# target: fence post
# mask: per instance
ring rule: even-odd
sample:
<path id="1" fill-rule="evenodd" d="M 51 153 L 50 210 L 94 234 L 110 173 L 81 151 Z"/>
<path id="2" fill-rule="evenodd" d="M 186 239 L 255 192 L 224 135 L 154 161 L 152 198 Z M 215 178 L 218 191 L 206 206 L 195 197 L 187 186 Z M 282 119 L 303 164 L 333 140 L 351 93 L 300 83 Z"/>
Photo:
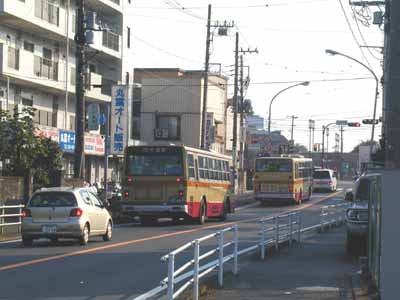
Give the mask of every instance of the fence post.
<path id="1" fill-rule="evenodd" d="M 265 225 L 265 221 L 263 218 L 261 221 L 261 259 L 264 260 L 265 258 L 265 232 L 266 230 Z"/>
<path id="2" fill-rule="evenodd" d="M 279 216 L 276 216 L 275 219 L 275 247 L 276 251 L 279 251 Z"/>
<path id="3" fill-rule="evenodd" d="M 2 206 L 0 220 L 0 234 L 3 234 L 3 224 L 5 223 L 4 220 L 4 206 Z"/>
<path id="4" fill-rule="evenodd" d="M 238 226 L 236 223 L 233 228 L 234 232 L 234 260 L 233 271 L 234 275 L 237 275 L 238 273 Z"/>
<path id="5" fill-rule="evenodd" d="M 224 273 L 223 266 L 223 262 L 224 256 L 223 252 L 224 240 L 224 233 L 222 230 L 219 234 L 218 242 L 219 254 L 219 260 L 218 279 L 218 283 L 220 287 L 223 287 L 223 271 Z"/>
<path id="6" fill-rule="evenodd" d="M 298 224 L 298 243 L 300 243 L 301 239 L 301 229 L 302 225 L 301 227 L 302 217 L 302 212 L 300 211 L 296 213 L 298 214 L 297 215 L 298 219 L 297 218 Z"/>
<path id="7" fill-rule="evenodd" d="M 198 300 L 199 294 L 199 260 L 200 244 L 198 240 L 195 240 L 194 249 L 194 260 L 193 279 L 193 300 Z"/>
<path id="8" fill-rule="evenodd" d="M 290 222 L 289 227 L 289 246 L 292 246 L 292 232 L 293 230 L 292 225 L 293 227 L 292 218 L 292 213 L 289 213 L 289 224 Z"/>
<path id="9" fill-rule="evenodd" d="M 167 300 L 173 300 L 174 288 L 174 253 L 173 255 L 172 253 L 168 255 L 168 285 Z"/>
<path id="10" fill-rule="evenodd" d="M 323 206 L 321 209 L 321 232 L 324 232 L 324 228 L 325 216 L 325 209 Z"/>
<path id="11" fill-rule="evenodd" d="M 19 210 L 19 222 L 18 229 L 18 233 L 21 233 L 22 219 L 22 215 L 21 217 L 22 213 L 22 208 L 20 205 Z"/>

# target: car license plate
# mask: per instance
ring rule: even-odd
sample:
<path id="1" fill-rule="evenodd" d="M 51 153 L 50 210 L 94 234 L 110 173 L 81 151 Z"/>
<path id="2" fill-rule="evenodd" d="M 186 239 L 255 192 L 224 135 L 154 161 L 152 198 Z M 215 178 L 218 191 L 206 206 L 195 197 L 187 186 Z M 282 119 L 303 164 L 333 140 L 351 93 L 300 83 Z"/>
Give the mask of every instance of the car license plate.
<path id="1" fill-rule="evenodd" d="M 42 232 L 45 233 L 56 233 L 57 231 L 57 226 L 53 225 L 46 225 L 42 226 Z"/>

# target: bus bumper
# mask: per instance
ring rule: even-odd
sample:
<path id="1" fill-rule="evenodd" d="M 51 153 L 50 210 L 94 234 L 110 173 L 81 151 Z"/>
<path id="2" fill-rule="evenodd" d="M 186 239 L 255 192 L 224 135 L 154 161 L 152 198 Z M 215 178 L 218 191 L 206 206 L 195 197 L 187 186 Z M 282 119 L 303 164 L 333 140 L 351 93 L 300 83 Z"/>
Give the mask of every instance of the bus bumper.
<path id="1" fill-rule="evenodd" d="M 188 205 L 136 205 L 122 204 L 122 212 L 126 214 L 137 216 L 152 216 L 165 217 L 182 216 L 188 213 Z"/>
<path id="2" fill-rule="evenodd" d="M 255 200 L 264 203 L 276 203 L 289 202 L 293 202 L 295 199 L 295 194 L 293 193 L 273 193 L 263 192 L 259 192 L 254 194 Z"/>

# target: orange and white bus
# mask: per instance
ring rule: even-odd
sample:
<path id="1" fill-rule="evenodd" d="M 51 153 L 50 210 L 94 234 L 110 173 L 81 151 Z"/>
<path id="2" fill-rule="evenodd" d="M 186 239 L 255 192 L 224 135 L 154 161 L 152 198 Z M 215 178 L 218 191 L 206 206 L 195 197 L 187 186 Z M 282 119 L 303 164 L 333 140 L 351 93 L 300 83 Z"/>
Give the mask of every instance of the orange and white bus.
<path id="1" fill-rule="evenodd" d="M 300 203 L 311 198 L 313 188 L 312 187 L 312 178 L 313 166 L 312 159 L 307 158 L 297 155 L 283 155 L 280 157 L 266 157 L 256 158 L 255 163 L 255 171 L 253 179 L 254 185 L 254 193 L 255 199 L 260 201 L 264 204 L 271 203 L 284 203 L 282 202 Z"/>
<path id="2" fill-rule="evenodd" d="M 227 213 L 232 210 L 230 194 L 230 170 L 231 158 L 220 154 L 182 146 L 170 145 L 159 145 L 155 146 L 133 146 L 127 147 L 125 159 L 124 177 L 122 185 L 122 198 L 121 205 L 122 213 L 134 216 L 139 216 L 143 224 L 155 224 L 159 218 L 171 218 L 177 220 L 181 218 L 201 224 L 209 217 L 215 217 L 225 220 Z"/>

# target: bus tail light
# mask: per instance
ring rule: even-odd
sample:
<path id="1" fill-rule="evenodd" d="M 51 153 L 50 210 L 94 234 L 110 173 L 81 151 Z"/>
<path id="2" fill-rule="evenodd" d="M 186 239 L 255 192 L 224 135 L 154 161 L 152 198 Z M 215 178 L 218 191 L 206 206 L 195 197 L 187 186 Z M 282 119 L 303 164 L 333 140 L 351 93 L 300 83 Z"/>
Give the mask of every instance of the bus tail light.
<path id="1" fill-rule="evenodd" d="M 132 176 L 128 176 L 127 179 L 127 180 L 128 183 L 132 183 L 133 181 L 133 177 Z"/>
<path id="2" fill-rule="evenodd" d="M 176 177 L 176 182 L 179 183 L 183 183 L 183 179 L 179 177 L 177 179 Z"/>
<path id="3" fill-rule="evenodd" d="M 289 184 L 288 189 L 289 193 L 293 193 L 293 184 Z"/>
<path id="4" fill-rule="evenodd" d="M 129 197 L 129 191 L 124 191 L 124 197 L 127 198 Z"/>
<path id="5" fill-rule="evenodd" d="M 184 196 L 184 192 L 183 191 L 179 191 L 178 195 L 179 195 L 180 198 L 183 198 Z"/>

